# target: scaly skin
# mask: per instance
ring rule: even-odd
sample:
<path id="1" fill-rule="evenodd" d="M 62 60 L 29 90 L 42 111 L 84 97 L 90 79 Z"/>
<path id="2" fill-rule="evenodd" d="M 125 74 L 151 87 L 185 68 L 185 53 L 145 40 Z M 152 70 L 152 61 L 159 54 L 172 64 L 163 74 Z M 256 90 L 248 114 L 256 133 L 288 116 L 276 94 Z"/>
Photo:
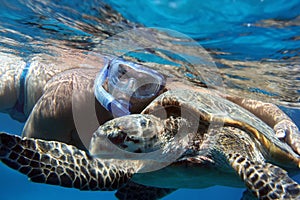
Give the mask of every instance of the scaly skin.
<path id="1" fill-rule="evenodd" d="M 59 142 L 42 140 L 29 138 L 21 138 L 18 136 L 0 133 L 0 159 L 8 166 L 26 175 L 34 182 L 50 184 L 76 188 L 82 190 L 114 190 L 119 188 L 128 182 L 137 167 L 134 163 L 126 164 L 116 160 L 100 160 L 89 155 L 84 151 L 80 150 L 76 147 Z"/>
<path id="2" fill-rule="evenodd" d="M 249 189 L 256 198 L 268 200 L 277 199 L 287 200 L 296 199 L 300 199 L 300 185 L 288 176 L 288 173 L 282 168 L 266 162 L 267 159 L 263 157 L 258 150 L 257 143 L 245 132 L 239 129 L 231 127 L 224 127 L 219 130 L 213 130 L 210 134 L 208 144 L 210 150 L 210 154 L 216 163 L 222 163 L 222 160 L 226 160 L 229 164 L 244 182 L 246 187 Z"/>
<path id="3" fill-rule="evenodd" d="M 245 183 L 246 187 L 254 193 L 254 195 L 260 199 L 270 200 L 275 199 L 300 199 L 300 185 L 289 177 L 286 171 L 276 166 L 269 163 L 256 163 L 238 154 L 229 154 L 228 157 L 229 162 L 233 168 L 238 174 Z"/>

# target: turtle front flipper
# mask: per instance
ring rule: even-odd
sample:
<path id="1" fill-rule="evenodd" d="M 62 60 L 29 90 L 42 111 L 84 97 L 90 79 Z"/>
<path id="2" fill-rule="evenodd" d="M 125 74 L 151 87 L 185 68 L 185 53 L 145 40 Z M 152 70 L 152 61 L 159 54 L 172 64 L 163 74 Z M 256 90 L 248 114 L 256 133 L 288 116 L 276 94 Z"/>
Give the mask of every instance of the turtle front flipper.
<path id="1" fill-rule="evenodd" d="M 22 138 L 18 136 L 4 133 L 0 133 L 0 159 L 8 166 L 28 176 L 32 182 L 36 182 L 75 188 L 82 190 L 114 190 L 119 188 L 130 179 L 134 172 L 134 163 L 131 163 L 129 168 L 123 162 L 119 162 L 116 160 L 100 160 L 89 155 L 85 152 L 73 146 L 54 141 L 47 141 L 29 138 Z"/>
<path id="2" fill-rule="evenodd" d="M 141 185 L 133 182 L 131 181 L 129 181 L 126 185 L 119 189 L 115 195 L 120 200 L 153 200 L 160 199 L 175 191 L 177 189 L 163 188 L 159 188 L 148 186 Z"/>
<path id="3" fill-rule="evenodd" d="M 226 96 L 227 99 L 237 104 L 246 109 L 255 115 L 274 129 L 275 133 L 278 138 L 286 141 L 292 148 L 296 152 L 300 155 L 300 133 L 298 128 L 291 118 L 286 114 L 278 107 L 274 104 L 251 99 L 245 99 L 240 97 L 234 96 Z"/>
<path id="4" fill-rule="evenodd" d="M 254 194 L 254 195 L 260 199 L 300 199 L 300 187 L 298 183 L 297 183 L 289 177 L 286 171 L 278 167 L 268 163 L 257 163 L 253 162 L 246 158 L 238 154 L 228 154 L 229 162 L 234 169 L 243 180 L 245 183 L 247 188 L 251 190 Z"/>

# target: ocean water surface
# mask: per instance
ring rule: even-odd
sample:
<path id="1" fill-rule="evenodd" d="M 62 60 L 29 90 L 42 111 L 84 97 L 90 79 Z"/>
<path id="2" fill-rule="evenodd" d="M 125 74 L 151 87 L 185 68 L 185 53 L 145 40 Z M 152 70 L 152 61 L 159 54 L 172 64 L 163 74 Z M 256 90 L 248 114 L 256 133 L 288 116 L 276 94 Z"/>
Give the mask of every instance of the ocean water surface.
<path id="1" fill-rule="evenodd" d="M 1 0 L 0 5 L 0 51 L 17 55 L 26 59 L 35 55 L 43 55 L 48 53 L 49 47 L 92 50 L 104 39 L 138 24 L 147 27 L 163 27 L 183 33 L 195 40 L 207 50 L 213 58 L 223 80 L 225 91 L 231 94 L 236 94 L 274 103 L 281 107 L 295 122 L 300 128 L 300 2 L 296 0 L 287 1 L 281 0 L 249 0 L 245 1 L 231 0 L 220 0 L 208 2 L 193 0 L 147 0 L 143 1 L 133 0 L 124 1 L 110 0 L 101 1 L 97 0 Z M 24 176 L 0 163 L 0 183 L 1 199 L 7 200 L 14 199 L 41 199 L 48 200 L 70 198 L 74 200 L 85 199 L 114 199 L 114 192 L 86 192 L 54 186 L 32 183 Z M 242 196 L 243 188 L 232 188 L 220 186 L 216 186 L 208 188 L 195 190 L 187 189 L 180 189 L 164 199 L 216 199 L 238 199 Z M 0 114 L 0 130 L 14 134 L 21 134 L 23 124 L 13 120 L 6 114 Z M 109 20 L 108 16 L 114 12 L 104 5 L 109 5 L 133 24 L 129 26 L 122 20 Z M 300 176 L 294 178 L 300 183 Z"/>

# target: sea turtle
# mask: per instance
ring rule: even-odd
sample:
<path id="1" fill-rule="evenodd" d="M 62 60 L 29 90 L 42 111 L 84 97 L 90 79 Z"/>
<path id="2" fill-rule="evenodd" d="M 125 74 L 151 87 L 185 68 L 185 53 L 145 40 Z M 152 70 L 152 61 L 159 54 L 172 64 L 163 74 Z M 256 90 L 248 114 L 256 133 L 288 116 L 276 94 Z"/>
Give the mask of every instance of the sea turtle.
<path id="1" fill-rule="evenodd" d="M 247 196 L 253 195 L 261 199 L 300 199 L 300 185 L 290 178 L 285 170 L 293 172 L 299 169 L 300 158 L 286 143 L 279 140 L 275 135 L 274 130 L 251 113 L 235 104 L 217 95 L 207 92 L 198 92 L 187 90 L 170 90 L 159 96 L 139 114 L 129 115 L 111 120 L 102 125 L 94 134 L 91 142 L 89 152 L 81 150 L 74 146 L 57 141 L 47 141 L 39 139 L 21 137 L 4 133 L 0 133 L 0 157 L 2 162 L 28 176 L 31 181 L 77 188 L 83 190 L 113 190 L 118 189 L 116 196 L 120 199 L 155 199 L 163 197 L 178 188 L 200 188 L 218 184 L 233 186 L 246 186 L 248 190 Z M 159 170 L 149 170 L 149 160 L 159 164 L 160 160 L 146 156 L 159 151 L 158 158 L 165 157 L 169 165 Z M 105 137 L 116 145 L 104 143 Z M 125 154 L 120 154 L 111 146 L 117 147 Z M 123 157 L 128 153 L 137 157 Z M 148 173 L 138 173 L 148 168 Z M 175 154 L 178 148 L 182 154 Z M 143 156 L 137 159 L 140 153 Z"/>

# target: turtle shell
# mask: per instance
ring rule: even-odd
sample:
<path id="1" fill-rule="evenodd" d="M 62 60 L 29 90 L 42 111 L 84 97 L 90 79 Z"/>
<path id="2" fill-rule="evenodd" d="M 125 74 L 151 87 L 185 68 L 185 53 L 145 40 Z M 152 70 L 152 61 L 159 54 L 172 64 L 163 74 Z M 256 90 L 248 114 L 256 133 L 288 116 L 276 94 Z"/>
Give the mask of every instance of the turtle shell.
<path id="1" fill-rule="evenodd" d="M 170 116 L 179 116 L 187 119 L 193 127 L 194 131 L 199 131 L 203 124 L 207 127 L 226 126 L 236 127 L 249 133 L 250 137 L 257 141 L 257 146 L 267 161 L 283 166 L 295 168 L 298 168 L 300 163 L 299 156 L 293 151 L 289 145 L 281 141 L 277 138 L 273 129 L 253 114 L 236 104 L 208 91 L 206 92 L 198 92 L 187 90 L 169 90 L 158 97 L 148 106 L 143 110 L 142 114 L 151 114 L 162 119 L 168 118 Z"/>

